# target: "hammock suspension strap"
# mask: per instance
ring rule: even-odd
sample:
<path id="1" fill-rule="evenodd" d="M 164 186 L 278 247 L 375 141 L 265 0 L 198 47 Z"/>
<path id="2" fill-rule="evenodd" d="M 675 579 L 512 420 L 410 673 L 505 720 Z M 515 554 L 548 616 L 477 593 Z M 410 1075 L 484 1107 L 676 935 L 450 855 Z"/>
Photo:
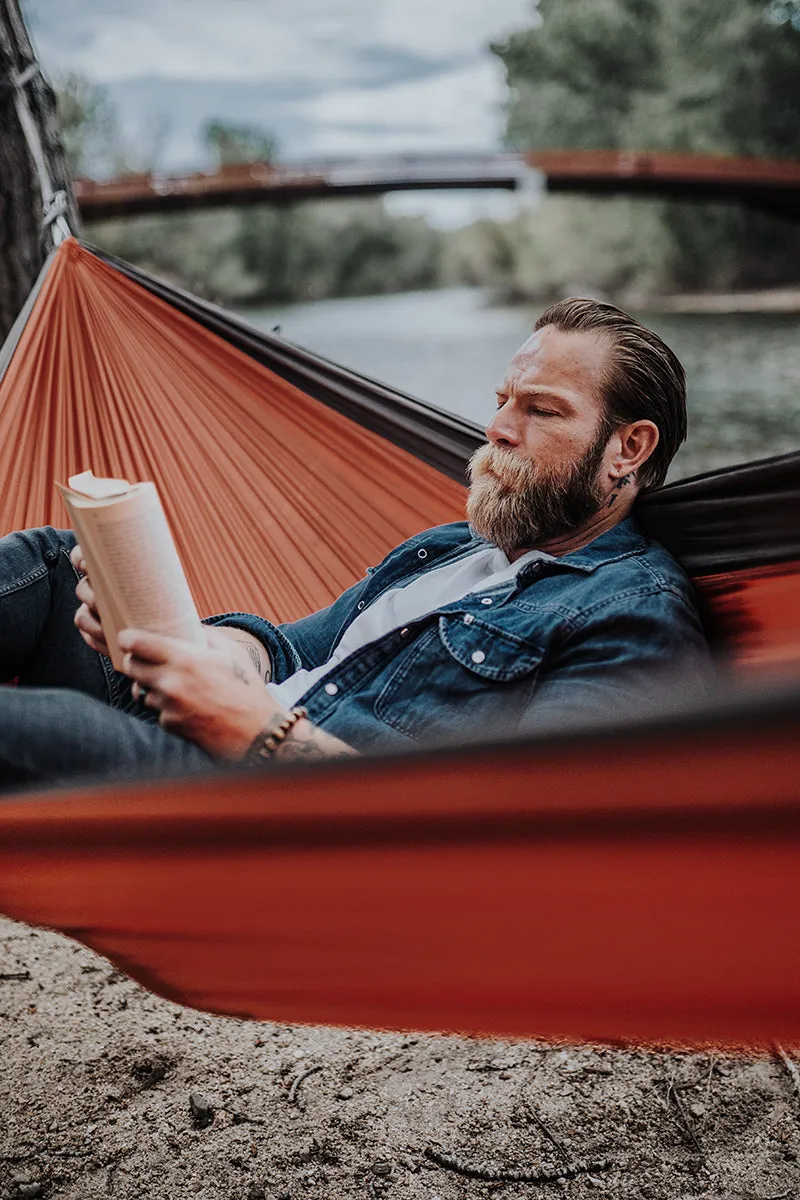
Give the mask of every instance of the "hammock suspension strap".
<path id="1" fill-rule="evenodd" d="M 38 128 L 30 108 L 25 89 L 27 84 L 41 72 L 39 61 L 33 61 L 22 71 L 12 76 L 15 110 L 37 173 L 42 199 L 43 213 L 42 228 L 50 231 L 55 247 L 73 235 L 66 218 L 67 196 L 64 190 L 55 191 L 44 153 Z"/>

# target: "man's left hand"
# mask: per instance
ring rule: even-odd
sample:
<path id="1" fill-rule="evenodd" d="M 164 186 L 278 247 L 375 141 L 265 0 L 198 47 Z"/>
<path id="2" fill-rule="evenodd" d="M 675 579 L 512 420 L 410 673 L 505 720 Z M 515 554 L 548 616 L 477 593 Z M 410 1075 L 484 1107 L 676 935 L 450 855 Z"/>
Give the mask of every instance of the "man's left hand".
<path id="1" fill-rule="evenodd" d="M 120 632 L 119 645 L 125 654 L 124 671 L 134 681 L 133 694 L 147 706 L 159 710 L 159 724 L 167 731 L 192 741 L 216 757 L 234 760 L 242 758 L 258 733 L 270 724 L 278 724 L 288 713 L 269 694 L 255 669 L 224 636 L 215 636 L 216 631 L 207 628 L 208 639 L 205 647 L 133 629 Z"/>

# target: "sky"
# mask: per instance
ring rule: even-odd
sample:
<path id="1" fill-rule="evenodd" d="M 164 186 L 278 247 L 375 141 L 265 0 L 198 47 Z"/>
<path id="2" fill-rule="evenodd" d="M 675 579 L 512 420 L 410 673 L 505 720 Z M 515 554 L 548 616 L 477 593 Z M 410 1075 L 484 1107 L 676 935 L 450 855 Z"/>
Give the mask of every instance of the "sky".
<path id="1" fill-rule="evenodd" d="M 502 65 L 487 49 L 488 43 L 535 20 L 535 0 L 21 0 L 45 72 L 52 77 L 74 71 L 106 86 L 121 115 L 125 137 L 141 148 L 158 147 L 158 167 L 167 170 L 204 166 L 207 160 L 197 132 L 210 117 L 262 126 L 277 136 L 282 159 L 391 153 L 498 149 L 501 144 L 505 90 Z M 502 214 L 513 201 L 504 193 L 409 194 L 390 197 L 393 210 L 423 212 L 438 224 L 457 224 L 481 214 Z"/>

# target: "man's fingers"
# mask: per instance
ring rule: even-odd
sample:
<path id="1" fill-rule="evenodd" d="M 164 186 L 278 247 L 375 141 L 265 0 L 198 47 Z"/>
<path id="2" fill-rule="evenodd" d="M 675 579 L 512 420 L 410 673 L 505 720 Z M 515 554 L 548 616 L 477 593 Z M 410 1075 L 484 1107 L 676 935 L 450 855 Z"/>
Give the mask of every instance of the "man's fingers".
<path id="1" fill-rule="evenodd" d="M 77 610 L 74 618 L 74 622 L 82 634 L 101 641 L 105 641 L 103 630 L 101 625 L 94 612 L 84 603 Z"/>
<path id="2" fill-rule="evenodd" d="M 186 644 L 176 639 L 134 629 L 127 629 L 120 632 L 118 642 L 122 651 L 143 662 L 162 665 L 168 662 L 176 662 L 184 657 Z"/>
<path id="3" fill-rule="evenodd" d="M 71 551 L 69 556 L 73 566 L 80 574 L 87 574 L 87 565 L 80 545 L 76 544 Z"/>
<path id="4" fill-rule="evenodd" d="M 96 610 L 96 597 L 88 577 L 82 576 L 75 588 L 75 592 L 79 599 L 90 607 Z"/>
<path id="5" fill-rule="evenodd" d="M 167 674 L 162 664 L 147 662 L 127 652 L 123 660 L 123 670 L 125 674 L 143 689 L 152 690 L 163 690 L 163 684 Z"/>
<path id="6" fill-rule="evenodd" d="M 145 706 L 156 709 L 161 710 L 165 703 L 165 697 L 161 692 L 156 689 L 145 688 L 137 682 L 134 682 L 131 690 L 134 699 L 139 701 Z"/>

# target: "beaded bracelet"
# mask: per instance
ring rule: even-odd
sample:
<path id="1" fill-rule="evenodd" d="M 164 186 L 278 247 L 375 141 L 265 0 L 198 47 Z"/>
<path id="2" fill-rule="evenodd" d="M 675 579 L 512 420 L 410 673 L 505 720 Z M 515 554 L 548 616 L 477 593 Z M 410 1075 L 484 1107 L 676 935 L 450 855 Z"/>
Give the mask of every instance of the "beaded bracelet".
<path id="1" fill-rule="evenodd" d="M 251 763 L 257 763 L 271 759 L 278 748 L 285 740 L 287 736 L 296 723 L 307 716 L 307 709 L 302 707 L 294 707 L 274 730 L 268 728 L 261 731 L 252 742 L 244 757 L 244 761 Z"/>

